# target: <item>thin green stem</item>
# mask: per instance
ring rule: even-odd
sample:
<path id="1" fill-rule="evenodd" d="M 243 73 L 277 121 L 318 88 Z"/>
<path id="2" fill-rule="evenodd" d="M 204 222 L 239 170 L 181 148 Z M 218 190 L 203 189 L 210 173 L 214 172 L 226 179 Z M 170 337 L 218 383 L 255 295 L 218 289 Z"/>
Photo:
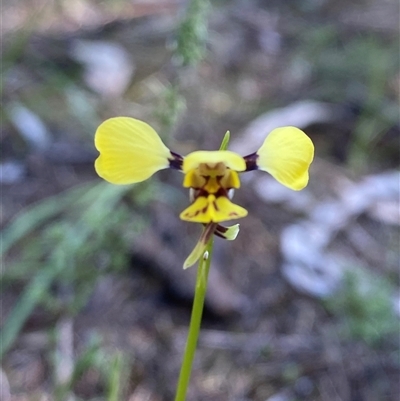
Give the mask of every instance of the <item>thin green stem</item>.
<path id="1" fill-rule="evenodd" d="M 203 257 L 200 258 L 197 274 L 196 285 L 191 317 L 188 335 L 179 378 L 177 386 L 175 401 L 185 401 L 188 387 L 199 334 L 207 286 L 208 276 L 211 260 L 213 244 L 213 237 L 211 237 L 208 243 Z"/>

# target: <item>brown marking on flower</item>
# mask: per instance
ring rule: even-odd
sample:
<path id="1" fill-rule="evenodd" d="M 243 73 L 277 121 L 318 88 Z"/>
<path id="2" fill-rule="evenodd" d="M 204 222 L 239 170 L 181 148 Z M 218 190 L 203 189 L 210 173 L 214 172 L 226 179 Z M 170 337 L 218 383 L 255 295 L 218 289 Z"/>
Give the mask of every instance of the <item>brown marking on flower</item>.
<path id="1" fill-rule="evenodd" d="M 172 157 L 172 159 L 168 159 L 169 161 L 169 167 L 173 169 L 182 170 L 183 161 L 183 157 L 180 155 L 172 151 L 170 151 L 170 153 Z"/>
<path id="2" fill-rule="evenodd" d="M 257 162 L 258 157 L 259 157 L 257 153 L 256 152 L 254 153 L 249 155 L 245 157 L 244 158 L 244 159 L 246 163 L 246 170 L 244 171 L 249 171 L 256 170 L 258 169 Z"/>
<path id="3" fill-rule="evenodd" d="M 213 205 L 216 211 L 219 211 L 219 209 L 217 205 L 216 200 L 214 200 L 213 203 Z"/>

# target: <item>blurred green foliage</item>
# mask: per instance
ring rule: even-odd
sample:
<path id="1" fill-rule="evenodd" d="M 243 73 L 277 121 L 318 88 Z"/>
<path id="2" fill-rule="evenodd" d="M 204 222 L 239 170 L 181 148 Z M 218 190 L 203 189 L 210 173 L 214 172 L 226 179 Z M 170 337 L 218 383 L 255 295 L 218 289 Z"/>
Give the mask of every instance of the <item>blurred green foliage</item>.
<path id="1" fill-rule="evenodd" d="M 188 2 L 186 14 L 183 18 L 178 29 L 175 54 L 177 61 L 183 66 L 195 65 L 204 57 L 208 35 L 208 16 L 211 6 L 209 0 L 193 0 Z"/>
<path id="2" fill-rule="evenodd" d="M 205 56 L 208 37 L 208 18 L 211 7 L 209 0 L 193 0 L 188 2 L 185 14 L 182 18 L 177 30 L 174 46 L 173 60 L 176 62 L 178 67 L 195 67 Z M 169 133 L 176 123 L 186 105 L 184 97 L 180 94 L 180 68 L 176 68 L 173 74 L 175 76 L 171 78 L 171 84 L 166 87 L 155 109 L 156 116 L 165 132 Z"/>
<path id="3" fill-rule="evenodd" d="M 79 383 L 85 373 L 89 371 L 94 371 L 99 373 L 99 385 L 104 388 L 106 396 L 105 400 L 110 401 L 120 401 L 122 398 L 124 387 L 127 377 L 126 364 L 127 366 L 127 358 L 119 351 L 111 353 L 106 352 L 101 340 L 98 336 L 93 336 L 89 341 L 86 347 L 74 362 L 73 370 L 70 379 L 64 384 L 56 386 L 54 393 L 55 401 L 62 401 L 69 398 L 71 392 Z M 61 362 L 57 360 L 57 356 L 55 353 L 53 364 L 57 365 Z"/>
<path id="4" fill-rule="evenodd" d="M 11 345 L 26 320 L 37 305 L 47 306 L 55 312 L 74 314 L 84 306 L 98 276 L 109 270 L 113 271 L 126 267 L 129 242 L 146 224 L 144 219 L 120 202 L 131 187 L 115 186 L 101 182 L 82 186 L 48 199 L 22 213 L 3 233 L 3 244 L 2 255 L 14 247 L 19 247 L 18 255 L 13 257 L 10 265 L 5 268 L 2 278 L 2 291 L 19 281 L 26 283 L 26 287 L 6 321 L 2 330 L 0 345 L 0 356 L 4 354 Z M 56 283 L 69 286 L 73 294 L 67 305 L 63 302 L 62 297 L 52 292 L 51 287 Z"/>
<path id="5" fill-rule="evenodd" d="M 186 106 L 184 97 L 180 93 L 179 85 L 168 85 L 164 90 L 155 110 L 155 116 L 159 122 L 162 128 L 162 132 L 160 134 L 162 138 L 167 137 L 170 132 L 176 124 L 179 118 L 184 110 Z"/>
<path id="6" fill-rule="evenodd" d="M 399 324 L 398 319 L 395 315 L 392 300 L 394 288 L 388 281 L 383 278 L 378 278 L 362 270 L 353 270 L 345 275 L 343 286 L 340 292 L 331 297 L 325 301 L 326 308 L 337 317 L 339 326 L 339 332 L 344 339 L 364 341 L 368 345 L 372 347 L 378 347 L 395 336 L 399 331 Z"/>

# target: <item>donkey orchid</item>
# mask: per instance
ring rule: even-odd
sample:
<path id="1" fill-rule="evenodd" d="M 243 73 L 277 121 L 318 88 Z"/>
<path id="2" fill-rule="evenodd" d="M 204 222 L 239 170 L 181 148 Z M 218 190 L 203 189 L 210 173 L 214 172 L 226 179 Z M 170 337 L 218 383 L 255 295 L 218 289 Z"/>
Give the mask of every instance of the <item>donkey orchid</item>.
<path id="1" fill-rule="evenodd" d="M 106 120 L 98 128 L 95 135 L 95 145 L 100 154 L 95 163 L 95 168 L 98 175 L 110 183 L 123 185 L 136 183 L 146 180 L 159 170 L 169 168 L 182 171 L 184 175 L 183 186 L 189 188 L 191 204 L 179 215 L 182 220 L 204 224 L 205 227 L 198 243 L 184 263 L 185 268 L 194 264 L 201 256 L 210 237 L 215 234 L 229 240 L 235 239 L 239 231 L 238 224 L 231 227 L 224 227 L 218 223 L 247 216 L 247 210 L 231 201 L 234 190 L 240 187 L 239 173 L 254 170 L 260 170 L 268 172 L 280 183 L 293 190 L 301 190 L 307 185 L 309 177 L 308 170 L 314 155 L 314 147 L 310 138 L 300 129 L 290 126 L 275 129 L 267 136 L 262 145 L 256 152 L 244 157 L 228 150 L 208 151 L 195 151 L 184 157 L 168 149 L 154 129 L 145 122 L 127 117 L 117 117 Z"/>

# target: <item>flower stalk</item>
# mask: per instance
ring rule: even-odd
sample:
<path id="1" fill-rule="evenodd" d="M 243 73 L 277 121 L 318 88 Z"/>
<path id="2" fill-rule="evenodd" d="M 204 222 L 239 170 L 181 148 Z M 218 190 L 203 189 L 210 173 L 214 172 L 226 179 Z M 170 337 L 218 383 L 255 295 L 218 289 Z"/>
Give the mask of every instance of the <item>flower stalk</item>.
<path id="1" fill-rule="evenodd" d="M 193 304 L 187 340 L 182 362 L 180 373 L 177 386 L 175 401 L 185 401 L 190 378 L 198 340 L 203 311 L 208 279 L 208 276 L 211 262 L 213 243 L 213 236 L 211 236 L 206 247 L 206 249 L 203 255 L 200 259 L 197 274 L 194 299 Z"/>

